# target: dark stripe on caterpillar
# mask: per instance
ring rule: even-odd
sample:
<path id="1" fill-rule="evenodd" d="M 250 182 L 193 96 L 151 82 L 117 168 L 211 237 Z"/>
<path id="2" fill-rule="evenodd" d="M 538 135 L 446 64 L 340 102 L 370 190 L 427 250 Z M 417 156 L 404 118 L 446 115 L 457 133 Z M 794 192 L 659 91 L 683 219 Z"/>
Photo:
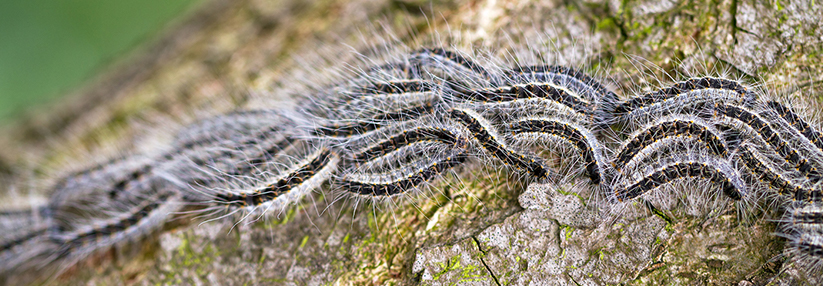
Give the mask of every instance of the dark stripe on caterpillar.
<path id="1" fill-rule="evenodd" d="M 793 210 L 791 210 L 790 221 L 792 225 L 815 225 L 823 229 L 823 211 L 818 207 L 820 206 L 809 208 L 810 204 L 802 204 L 806 206 L 797 207 Z"/>
<path id="2" fill-rule="evenodd" d="M 633 98 L 620 104 L 615 108 L 614 113 L 619 114 L 628 113 L 643 106 L 660 102 L 681 94 L 697 90 L 708 89 L 717 89 L 730 90 L 736 92 L 742 97 L 747 97 L 749 93 L 746 88 L 732 80 L 707 77 L 702 78 L 690 79 L 684 82 L 677 83 L 671 87 L 662 89 L 645 95 Z"/>
<path id="3" fill-rule="evenodd" d="M 515 134 L 520 133 L 542 133 L 559 137 L 571 142 L 574 146 L 582 152 L 583 160 L 586 164 L 587 173 L 593 184 L 599 184 L 601 181 L 600 167 L 596 158 L 594 148 L 588 143 L 591 138 L 587 138 L 581 131 L 574 127 L 564 123 L 550 120 L 540 119 L 527 119 L 508 125 L 508 131 Z"/>
<path id="4" fill-rule="evenodd" d="M 55 183 L 55 189 L 60 188 L 66 185 L 70 179 L 82 176 L 85 176 L 97 171 L 100 171 L 110 166 L 115 164 L 130 159 L 126 156 L 122 156 L 124 157 L 119 157 L 110 159 L 102 163 L 99 163 L 93 166 L 86 169 L 71 173 L 63 177 L 59 182 Z"/>
<path id="5" fill-rule="evenodd" d="M 29 209 L 5 210 L 0 210 L 0 217 L 22 217 L 27 218 L 31 217 L 36 214 L 43 216 L 47 213 L 47 207 L 42 205 L 35 208 Z"/>
<path id="6" fill-rule="evenodd" d="M 460 140 L 457 135 L 443 128 L 429 127 L 418 127 L 411 130 L 403 130 L 403 132 L 379 143 L 353 156 L 352 162 L 363 162 L 368 161 L 374 158 L 382 156 L 396 150 L 401 147 L 416 143 L 417 142 L 433 140 L 442 142 L 447 144 L 456 145 Z"/>
<path id="7" fill-rule="evenodd" d="M 440 174 L 445 171 L 461 164 L 468 158 L 465 155 L 465 150 L 458 149 L 452 155 L 436 161 L 424 168 L 413 174 L 409 174 L 403 179 L 391 182 L 374 183 L 351 180 L 343 179 L 342 184 L 342 188 L 350 193 L 371 196 L 391 196 L 401 194 L 416 187 Z"/>
<path id="8" fill-rule="evenodd" d="M 56 235 L 52 234 L 53 241 L 63 244 L 64 250 L 59 254 L 64 255 L 69 253 L 73 248 L 95 241 L 99 239 L 128 229 L 133 226 L 137 225 L 140 221 L 147 217 L 155 210 L 165 203 L 167 199 L 171 198 L 171 193 L 165 193 L 157 196 L 129 215 L 114 222 L 89 230 L 77 233 L 62 234 L 62 233 Z"/>
<path id="9" fill-rule="evenodd" d="M 441 94 L 434 83 L 425 80 L 417 79 L 411 80 L 396 80 L 372 83 L 362 86 L 353 87 L 341 92 L 342 96 L 327 103 L 330 109 L 323 112 L 317 115 L 333 120 L 352 120 L 351 114 L 364 114 L 364 112 L 382 112 L 387 113 L 386 109 L 400 110 L 407 107 L 437 102 Z"/>
<path id="10" fill-rule="evenodd" d="M 548 177 L 549 173 L 544 166 L 541 159 L 537 158 L 529 157 L 517 153 L 505 147 L 498 142 L 499 139 L 495 138 L 487 129 L 475 116 L 479 117 L 479 115 L 474 115 L 470 114 L 466 111 L 458 109 L 454 109 L 450 111 L 450 116 L 465 126 L 486 151 L 490 152 L 491 155 L 499 159 L 505 164 L 514 166 L 517 168 L 523 168 L 533 176 L 539 179 L 544 179 Z"/>
<path id="11" fill-rule="evenodd" d="M 753 150 L 751 150 L 752 146 L 744 145 L 740 149 L 740 157 L 745 165 L 757 179 L 768 183 L 770 189 L 772 188 L 776 189 L 779 195 L 789 196 L 790 195 L 795 195 L 799 193 L 808 193 L 810 190 L 804 190 L 802 186 L 796 185 L 787 180 L 776 171 L 771 168 L 756 157 Z"/>
<path id="12" fill-rule="evenodd" d="M 712 152 L 721 156 L 727 156 L 727 149 L 723 140 L 708 127 L 698 122 L 691 120 L 671 120 L 673 121 L 662 122 L 644 129 L 627 140 L 629 140 L 621 149 L 612 165 L 618 170 L 620 170 L 642 150 L 659 140 L 669 137 L 680 136 L 684 135 L 689 137 L 694 136 L 700 141 L 705 143 Z"/>
<path id="13" fill-rule="evenodd" d="M 773 130 L 771 126 L 757 115 L 750 112 L 742 108 L 734 106 L 722 104 L 715 104 L 715 113 L 730 117 L 741 121 L 748 125 L 753 129 L 780 155 L 788 162 L 792 164 L 795 168 L 814 182 L 820 181 L 823 177 L 819 171 L 809 163 L 807 159 L 805 158 L 783 140 L 779 134 Z"/>
<path id="14" fill-rule="evenodd" d="M 321 170 L 331 161 L 332 152 L 329 148 L 324 148 L 310 161 L 293 172 L 271 184 L 256 190 L 252 193 L 230 194 L 216 194 L 217 199 L 229 206 L 243 207 L 252 206 L 257 206 L 266 202 L 271 201 L 284 194 L 308 180 Z"/>
<path id="15" fill-rule="evenodd" d="M 369 85 L 356 88 L 351 92 L 358 94 L 394 94 L 414 92 L 427 92 L 433 90 L 433 84 L 429 81 L 418 79 L 410 79 L 406 80 L 400 80 L 374 83 Z"/>
<path id="16" fill-rule="evenodd" d="M 823 151 L 823 136 L 789 108 L 775 101 L 770 101 L 766 104 L 776 112 L 801 134 L 805 137 L 820 150 Z"/>
<path id="17" fill-rule="evenodd" d="M 520 99 L 529 99 L 536 98 L 548 100 L 556 102 L 568 107 L 578 113 L 588 116 L 592 115 L 594 111 L 590 104 L 581 98 L 577 97 L 565 90 L 557 88 L 547 83 L 530 83 L 523 85 L 518 85 L 511 87 L 503 87 L 492 89 L 467 89 L 454 85 L 450 85 L 450 88 L 455 91 L 455 95 L 463 99 L 484 102 L 503 102 L 512 101 Z"/>
<path id="18" fill-rule="evenodd" d="M 30 232 L 24 235 L 4 243 L 0 247 L 0 252 L 3 252 L 9 250 L 14 247 L 25 243 L 30 240 L 46 233 L 47 228 L 41 228 Z"/>
<path id="19" fill-rule="evenodd" d="M 800 234 L 799 238 L 794 239 L 791 243 L 797 250 L 807 255 L 813 256 L 817 259 L 823 259 L 823 242 L 816 233 L 813 235 L 804 233 Z"/>
<path id="20" fill-rule="evenodd" d="M 315 134 L 336 137 L 346 137 L 358 135 L 375 130 L 385 125 L 386 122 L 393 122 L 411 120 L 430 112 L 434 109 L 434 104 L 431 102 L 426 102 L 425 104 L 409 108 L 395 112 L 384 113 L 373 117 L 367 120 L 344 125 L 336 124 L 320 127 L 315 129 Z"/>
<path id="21" fill-rule="evenodd" d="M 735 186 L 727 175 L 718 168 L 720 166 L 714 166 L 707 162 L 693 161 L 686 161 L 684 162 L 677 162 L 656 170 L 650 174 L 646 175 L 641 179 L 630 185 L 614 189 L 617 200 L 622 202 L 628 199 L 632 199 L 640 196 L 646 192 L 671 182 L 678 179 L 690 177 L 700 177 L 704 179 L 709 179 L 711 182 L 720 184 L 725 195 L 735 200 L 742 200 L 742 186 Z"/>
<path id="22" fill-rule="evenodd" d="M 411 60 L 416 63 L 424 67 L 429 64 L 424 59 L 433 60 L 438 63 L 443 63 L 445 60 L 453 63 L 479 75 L 488 80 L 491 78 L 491 74 L 484 68 L 472 61 L 455 52 L 441 48 L 424 48 L 411 54 Z"/>
<path id="23" fill-rule="evenodd" d="M 250 159 L 235 167 L 233 170 L 225 171 L 226 175 L 234 176 L 244 174 L 246 174 L 252 170 L 270 161 L 273 157 L 293 144 L 298 140 L 290 136 L 285 137 L 276 141 L 272 144 L 259 155 Z"/>
<path id="24" fill-rule="evenodd" d="M 797 201 L 814 202 L 819 202 L 823 201 L 823 192 L 815 187 L 811 188 L 793 183 L 787 180 L 777 171 L 771 168 L 756 156 L 750 145 L 746 144 L 740 147 L 740 156 L 744 163 L 750 171 L 762 181 L 768 182 L 771 188 L 777 189 L 778 195 L 791 196 L 793 200 Z"/>
<path id="25" fill-rule="evenodd" d="M 604 87 L 601 83 L 584 73 L 572 68 L 561 66 L 522 66 L 513 68 L 512 70 L 507 72 L 506 76 L 515 79 L 519 77 L 525 77 L 527 80 L 532 79 L 537 80 L 550 81 L 550 79 L 546 77 L 546 73 L 558 74 L 568 76 L 577 80 L 592 89 L 599 94 L 599 99 L 608 102 L 617 102 L 618 98 L 616 94 Z"/>

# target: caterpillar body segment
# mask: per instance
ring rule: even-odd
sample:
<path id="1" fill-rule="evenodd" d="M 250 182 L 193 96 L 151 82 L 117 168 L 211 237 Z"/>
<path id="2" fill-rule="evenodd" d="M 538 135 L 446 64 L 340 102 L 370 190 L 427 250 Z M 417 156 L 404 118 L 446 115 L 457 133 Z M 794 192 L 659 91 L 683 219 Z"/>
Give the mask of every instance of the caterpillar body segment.
<path id="1" fill-rule="evenodd" d="M 0 234 L 0 238 L 10 234 L 10 231 L 27 228 L 34 226 L 45 217 L 49 215 L 50 209 L 44 205 L 37 205 L 39 206 L 20 209 L 6 210 L 0 211 L 0 230 L 4 230 Z"/>
<path id="2" fill-rule="evenodd" d="M 370 192 L 380 197 L 388 197 L 404 194 L 416 189 L 442 173 L 459 165 L 467 159 L 468 140 L 463 132 L 451 126 L 432 122 L 418 126 L 411 126 L 407 128 L 400 128 L 375 139 L 372 143 L 362 144 L 362 148 L 353 147 L 351 156 L 346 157 L 344 161 L 347 166 L 335 180 L 344 193 L 358 197 L 365 195 Z"/>
<path id="3" fill-rule="evenodd" d="M 551 173 L 545 166 L 542 159 L 538 157 L 526 154 L 521 154 L 509 146 L 504 137 L 500 136 L 495 127 L 482 116 L 471 110 L 470 109 L 452 109 L 449 113 L 450 117 L 459 124 L 463 125 L 486 153 L 495 158 L 503 162 L 505 165 L 510 166 L 518 170 L 522 170 L 538 180 L 548 179 Z"/>
<path id="4" fill-rule="evenodd" d="M 408 58 L 410 62 L 419 69 L 421 73 L 439 80 L 455 82 L 468 87 L 475 87 L 490 86 L 495 84 L 496 76 L 490 71 L 474 61 L 457 52 L 441 48 L 424 48 L 412 53 Z"/>
<path id="5" fill-rule="evenodd" d="M 801 232 L 791 239 L 790 244 L 792 248 L 793 257 L 795 257 L 797 261 L 803 261 L 803 265 L 812 273 L 819 271 L 822 266 L 823 268 L 823 240 L 817 232 L 809 233 L 805 232 Z"/>
<path id="6" fill-rule="evenodd" d="M 405 194 L 410 191 L 420 187 L 420 185 L 465 162 L 467 158 L 465 149 L 455 149 L 440 157 L 434 160 L 427 160 L 432 162 L 410 171 L 405 172 L 395 180 L 389 181 L 373 181 L 348 177 L 344 177 L 340 181 L 341 188 L 346 192 L 355 196 L 380 197 L 387 197 Z"/>
<path id="7" fill-rule="evenodd" d="M 804 136 L 809 142 L 823 152 L 823 135 L 808 123 L 790 108 L 776 101 L 768 101 L 766 105 L 773 110 L 798 132 Z"/>
<path id="8" fill-rule="evenodd" d="M 673 157 L 658 166 L 649 168 L 645 171 L 632 174 L 624 174 L 618 178 L 614 191 L 614 200 L 620 202 L 636 198 L 659 187 L 670 184 L 683 179 L 693 178 L 706 180 L 717 185 L 724 195 L 734 200 L 740 200 L 746 198 L 749 193 L 747 186 L 737 170 L 731 163 L 725 160 L 702 155 L 687 154 Z"/>
<path id="9" fill-rule="evenodd" d="M 724 157 L 728 155 L 728 150 L 727 145 L 720 132 L 714 128 L 712 124 L 694 116 L 674 115 L 664 117 L 644 126 L 630 135 L 618 150 L 614 160 L 610 164 L 620 172 L 628 163 L 643 158 L 654 152 L 655 148 L 670 146 L 678 144 L 677 140 L 692 140 L 697 141 L 697 144 L 703 144 L 708 151 L 715 154 L 720 157 Z"/>
<path id="10" fill-rule="evenodd" d="M 323 116 L 331 120 L 342 120 L 367 117 L 389 109 L 397 110 L 417 105 L 434 104 L 438 101 L 441 93 L 439 85 L 429 80 L 415 79 L 399 79 L 387 81 L 378 81 L 340 91 L 337 95 L 327 100 L 328 110 Z"/>
<path id="11" fill-rule="evenodd" d="M 48 228 L 45 226 L 40 226 L 17 234 L 14 236 L 3 239 L 0 251 L 0 274 L 9 274 L 19 270 L 24 270 L 35 267 L 41 267 L 49 261 L 48 257 L 56 252 L 57 246 L 48 239 Z"/>
<path id="12" fill-rule="evenodd" d="M 424 103 L 424 104 L 394 111 L 379 114 L 365 120 L 358 120 L 354 122 L 342 124 L 340 123 L 334 123 L 318 127 L 315 132 L 320 136 L 335 137 L 341 137 L 345 138 L 362 135 L 388 125 L 396 123 L 398 121 L 406 121 L 415 119 L 434 110 L 434 105 L 431 103 Z"/>
<path id="13" fill-rule="evenodd" d="M 377 83 L 367 88 L 371 95 L 349 94 L 344 96 L 345 102 L 329 101 L 319 115 L 314 116 L 319 119 L 312 133 L 318 138 L 341 140 L 346 140 L 369 133 L 375 130 L 407 121 L 411 121 L 435 113 L 442 108 L 442 92 L 429 81 L 409 80 Z"/>
<path id="14" fill-rule="evenodd" d="M 57 183 L 52 186 L 52 202 L 61 202 L 70 201 L 76 198 L 83 198 L 94 192 L 105 192 L 110 196 L 114 196 L 118 190 L 122 190 L 132 181 L 150 173 L 152 158 L 138 155 L 126 157 L 122 159 L 113 161 L 112 163 L 102 167 L 96 167 L 89 171 L 76 173 L 62 178 Z"/>
<path id="15" fill-rule="evenodd" d="M 269 168 L 275 157 L 303 141 L 297 138 L 298 134 L 285 134 L 274 132 L 265 132 L 257 134 L 253 134 L 242 139 L 222 147 L 212 146 L 198 150 L 191 150 L 175 156 L 170 160 L 159 166 L 159 171 L 172 176 L 185 184 L 206 186 L 227 176 L 248 176 L 252 173 Z"/>
<path id="16" fill-rule="evenodd" d="M 375 100 L 393 95 L 412 93 L 425 93 L 434 91 L 437 87 L 435 83 L 429 80 L 417 79 L 398 79 L 400 80 L 373 82 L 375 83 L 355 88 L 351 88 L 353 89 L 347 93 L 351 93 L 351 101 L 368 101 Z"/>
<path id="17" fill-rule="evenodd" d="M 684 113 L 695 114 L 710 110 L 717 103 L 743 105 L 750 104 L 756 100 L 756 95 L 740 84 L 730 80 L 707 77 L 702 78 L 696 78 L 674 84 L 673 86 L 632 98 L 619 103 L 612 112 L 614 121 L 610 123 L 634 129 L 637 122 L 648 122 L 650 118 L 672 114 Z"/>
<path id="18" fill-rule="evenodd" d="M 783 223 L 790 223 L 791 227 L 791 231 L 797 232 L 816 233 L 823 233 L 823 206 L 819 200 L 814 202 L 802 201 L 793 202 L 787 211 Z"/>
<path id="19" fill-rule="evenodd" d="M 818 168 L 823 167 L 823 152 L 821 140 L 818 124 L 812 120 L 816 117 L 805 119 L 801 115 L 787 104 L 785 105 L 774 100 L 769 100 L 755 109 L 763 118 L 767 120 L 784 139 L 799 152 L 803 154 L 810 162 L 814 166 Z M 804 113 L 808 113 L 808 109 L 803 109 Z"/>
<path id="20" fill-rule="evenodd" d="M 743 124 L 746 129 L 752 131 L 756 136 L 764 141 L 778 154 L 787 162 L 813 182 L 817 182 L 823 179 L 823 174 L 807 158 L 791 145 L 774 129 L 773 125 L 766 121 L 760 116 L 742 107 L 723 104 L 715 104 L 714 109 L 714 117 L 722 116 L 732 119 Z"/>
<path id="21" fill-rule="evenodd" d="M 631 112 L 647 106 L 660 103 L 679 96 L 686 98 L 693 97 L 695 91 L 719 90 L 728 91 L 734 95 L 748 101 L 753 100 L 754 95 L 737 82 L 725 79 L 706 77 L 702 78 L 695 78 L 682 82 L 677 83 L 670 87 L 661 89 L 657 91 L 633 98 L 618 105 L 614 112 L 618 114 Z"/>
<path id="22" fill-rule="evenodd" d="M 26 260 L 31 259 L 41 251 L 45 251 L 43 247 L 47 237 L 49 209 L 45 206 L 34 207 L 36 208 L 8 211 L 3 211 L 0 215 L 0 273 L 12 270 Z"/>
<path id="23" fill-rule="evenodd" d="M 609 176 L 606 173 L 608 168 L 605 164 L 607 160 L 603 150 L 602 144 L 597 140 L 593 133 L 588 130 L 584 127 L 570 122 L 548 118 L 525 118 L 504 126 L 506 132 L 511 133 L 516 140 L 524 141 L 524 139 L 531 141 L 535 141 L 536 138 L 526 137 L 522 135 L 529 135 L 548 136 L 553 138 L 557 138 L 570 144 L 576 148 L 581 153 L 586 172 L 594 185 L 599 184 Z"/>
<path id="24" fill-rule="evenodd" d="M 356 151 L 350 158 L 351 162 L 358 164 L 372 161 L 398 150 L 404 147 L 421 143 L 430 142 L 436 142 L 454 146 L 458 148 L 464 148 L 466 139 L 462 137 L 462 135 L 456 131 L 446 127 L 422 126 L 403 130 L 383 140 L 371 144 L 365 148 Z"/>
<path id="25" fill-rule="evenodd" d="M 65 184 L 59 184 L 50 198 L 45 210 L 41 213 L 45 214 L 44 219 L 52 224 L 51 221 L 72 221 L 76 219 L 78 214 L 90 215 L 104 211 L 115 210 L 122 204 L 128 204 L 131 200 L 138 199 L 150 191 L 152 182 L 158 179 L 153 174 L 153 166 L 141 157 L 130 159 L 82 176 L 64 180 Z"/>
<path id="26" fill-rule="evenodd" d="M 292 170 L 276 179 L 250 190 L 228 191 L 215 194 L 215 201 L 230 208 L 245 208 L 254 209 L 260 207 L 264 209 L 274 208 L 281 209 L 293 202 L 298 201 L 309 192 L 317 188 L 329 178 L 339 159 L 337 155 L 328 148 L 321 148 L 296 165 Z"/>
<path id="27" fill-rule="evenodd" d="M 593 104 L 580 96 L 565 89 L 548 83 L 527 83 L 525 84 L 485 89 L 477 89 L 469 90 L 458 87 L 452 87 L 457 97 L 461 100 L 466 100 L 486 104 L 511 105 L 524 102 L 516 107 L 529 109 L 531 102 L 538 101 L 547 101 L 559 107 L 584 118 L 591 118 L 595 111 Z"/>
<path id="28" fill-rule="evenodd" d="M 823 233 L 823 204 L 819 201 L 812 202 L 804 201 L 797 201 L 789 203 L 783 218 L 780 222 L 781 231 L 780 235 L 784 237 L 788 240 L 789 247 L 785 251 L 801 266 L 806 275 L 810 275 L 814 276 L 821 271 L 823 271 L 823 239 L 820 234 Z"/>
<path id="29" fill-rule="evenodd" d="M 204 119 L 189 125 L 184 128 L 177 133 L 172 144 L 176 149 L 189 149 L 196 146 L 209 144 L 221 141 L 232 141 L 263 129 L 275 127 L 284 123 L 284 120 L 277 110 L 269 109 L 258 109 L 256 110 L 249 110 L 235 111 L 227 114 Z"/>
<path id="30" fill-rule="evenodd" d="M 186 192 L 188 202 L 195 205 L 206 206 L 204 213 L 226 212 L 231 213 L 239 211 L 266 214 L 272 211 L 282 211 L 287 207 L 296 203 L 326 182 L 336 170 L 340 160 L 338 154 L 328 146 L 309 141 L 298 140 L 292 141 L 289 146 L 275 153 L 267 154 L 259 166 L 243 170 L 241 174 L 233 173 L 239 170 L 230 168 L 226 170 L 214 169 L 215 179 L 209 184 L 191 184 Z"/>
<path id="31" fill-rule="evenodd" d="M 508 79 L 505 84 L 515 85 L 513 84 L 535 83 L 550 84 L 564 88 L 584 99 L 589 102 L 590 106 L 595 108 L 591 112 L 591 120 L 595 125 L 605 128 L 609 122 L 613 122 L 611 110 L 614 110 L 619 102 L 618 96 L 612 91 L 608 89 L 602 84 L 588 75 L 576 69 L 563 66 L 518 66 L 506 72 L 504 76 Z"/>
<path id="32" fill-rule="evenodd" d="M 85 225 L 79 225 L 72 229 L 62 229 L 48 231 L 49 240 L 58 247 L 54 253 L 50 254 L 51 258 L 58 261 L 63 261 L 69 265 L 95 252 L 126 242 L 134 242 L 151 234 L 162 228 L 168 220 L 169 216 L 178 211 L 182 205 L 181 197 L 179 193 L 172 191 L 161 191 L 157 194 L 147 198 L 143 201 L 128 208 L 123 208 L 121 212 L 108 218 L 91 221 Z"/>
<path id="33" fill-rule="evenodd" d="M 763 190 L 769 193 L 764 196 L 778 196 L 778 199 L 797 201 L 821 201 L 821 189 L 815 186 L 820 184 L 818 183 L 814 184 L 804 179 L 803 175 L 787 166 L 780 158 L 769 158 L 768 153 L 750 144 L 743 144 L 738 153 L 739 159 L 751 174 L 752 178 L 764 184 Z"/>
<path id="34" fill-rule="evenodd" d="M 45 234 L 48 229 L 42 225 L 38 227 L 33 227 L 29 229 L 23 231 L 19 231 L 12 235 L 6 235 L 0 245 L 0 253 L 4 254 L 28 242 Z"/>
<path id="35" fill-rule="evenodd" d="M 505 76 L 508 78 L 507 84 L 511 84 L 529 82 L 535 82 L 552 83 L 558 86 L 564 87 L 582 96 L 591 102 L 601 101 L 602 102 L 617 102 L 618 99 L 616 94 L 608 89 L 598 81 L 586 74 L 573 68 L 562 66 L 520 66 L 507 71 Z"/>

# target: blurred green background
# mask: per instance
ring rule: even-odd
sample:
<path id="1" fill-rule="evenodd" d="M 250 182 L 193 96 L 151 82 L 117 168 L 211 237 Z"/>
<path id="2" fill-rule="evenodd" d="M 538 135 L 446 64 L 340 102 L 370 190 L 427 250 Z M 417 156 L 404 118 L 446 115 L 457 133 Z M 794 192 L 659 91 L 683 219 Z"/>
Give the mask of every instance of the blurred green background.
<path id="1" fill-rule="evenodd" d="M 29 107 L 47 103 L 71 90 L 96 73 L 104 70 L 107 65 L 145 41 L 152 39 L 169 21 L 193 8 L 198 0 L 0 0 L 0 124 L 22 114 Z"/>

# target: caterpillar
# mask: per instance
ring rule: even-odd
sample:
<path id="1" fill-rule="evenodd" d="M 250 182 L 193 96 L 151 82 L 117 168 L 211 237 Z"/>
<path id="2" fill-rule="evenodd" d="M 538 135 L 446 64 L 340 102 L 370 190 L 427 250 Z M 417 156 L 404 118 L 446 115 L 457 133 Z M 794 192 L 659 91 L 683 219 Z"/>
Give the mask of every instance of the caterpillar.
<path id="1" fill-rule="evenodd" d="M 357 195 L 370 196 L 374 197 L 379 196 L 392 196 L 401 194 L 419 187 L 419 185 L 431 179 L 445 171 L 461 164 L 466 160 L 465 151 L 459 149 L 448 153 L 444 158 L 432 160 L 433 162 L 422 167 L 414 169 L 410 172 L 405 172 L 397 180 L 387 181 L 370 181 L 347 178 L 342 179 L 342 188 L 347 192 Z"/>
<path id="2" fill-rule="evenodd" d="M 433 141 L 451 145 L 457 145 L 463 141 L 455 132 L 443 128 L 431 127 L 418 127 L 410 130 L 402 130 L 402 132 L 383 141 L 378 142 L 364 150 L 360 151 L 356 154 L 352 156 L 351 160 L 358 163 L 370 161 L 395 151 L 403 147 L 422 142 L 426 142 Z"/>
<path id="3" fill-rule="evenodd" d="M 640 179 L 632 181 L 628 178 L 623 179 L 614 190 L 614 199 L 621 202 L 638 197 L 645 193 L 661 186 L 682 178 L 697 177 L 708 180 L 713 183 L 720 185 L 724 194 L 730 198 L 736 200 L 741 200 L 746 194 L 747 190 L 741 178 L 734 169 L 730 163 L 708 157 L 700 156 L 687 156 L 683 158 L 676 157 L 670 160 L 662 166 L 640 176 Z"/>
<path id="4" fill-rule="evenodd" d="M 611 123 L 625 125 L 633 129 L 635 122 L 644 122 L 654 115 L 665 115 L 671 113 L 685 112 L 704 109 L 704 106 L 716 103 L 726 103 L 745 104 L 754 100 L 754 94 L 748 91 L 735 82 L 726 79 L 706 78 L 699 78 L 677 83 L 672 87 L 663 89 L 626 100 L 617 104 L 615 108 L 609 112 L 613 114 Z"/>
<path id="5" fill-rule="evenodd" d="M 50 234 L 49 240 L 60 246 L 56 256 L 84 256 L 92 252 L 121 241 L 138 239 L 143 235 L 150 233 L 150 229 L 163 225 L 152 221 L 157 220 L 161 221 L 178 207 L 179 203 L 173 197 L 173 193 L 163 193 L 150 197 L 124 212 L 127 215 L 121 215 L 115 218 L 96 222 L 88 226 L 78 227 L 74 230 L 63 229 L 56 233 Z"/>
<path id="6" fill-rule="evenodd" d="M 767 106 L 774 110 L 779 115 L 787 121 L 793 127 L 820 150 L 823 151 L 823 139 L 818 131 L 814 130 L 811 126 L 789 108 L 778 102 L 774 101 L 768 101 Z"/>
<path id="7" fill-rule="evenodd" d="M 812 181 L 821 181 L 821 174 L 805 157 L 792 147 L 773 129 L 772 125 L 766 122 L 759 116 L 750 112 L 743 108 L 724 104 L 715 104 L 715 114 L 735 119 L 745 124 L 757 133 L 758 137 L 762 138 L 779 154 L 788 162 L 796 167 L 796 169 L 808 177 Z"/>
<path id="8" fill-rule="evenodd" d="M 217 199 L 224 202 L 229 206 L 242 207 L 254 207 L 273 200 L 279 196 L 293 190 L 299 185 L 316 177 L 332 160 L 333 153 L 328 149 L 321 149 L 317 154 L 307 157 L 311 161 L 299 166 L 299 168 L 274 182 L 267 184 L 263 187 L 256 189 L 251 192 L 245 192 L 238 194 L 216 194 Z"/>
<path id="9" fill-rule="evenodd" d="M 597 185 L 605 177 L 603 164 L 605 160 L 602 155 L 600 149 L 602 148 L 590 132 L 582 128 L 560 121 L 538 118 L 533 119 L 525 119 L 509 124 L 506 131 L 515 134 L 522 134 L 526 133 L 552 135 L 550 136 L 558 137 L 569 142 L 573 145 L 581 152 L 587 173 L 593 184 Z"/>
<path id="10" fill-rule="evenodd" d="M 506 87 L 489 90 L 474 91 L 470 92 L 464 91 L 458 91 L 464 98 L 482 102 L 488 106 L 488 102 L 505 103 L 521 100 L 529 101 L 535 99 L 539 99 L 548 100 L 569 109 L 572 112 L 584 117 L 591 117 L 594 113 L 594 109 L 589 103 L 578 96 L 558 87 L 555 87 L 550 84 L 528 84 L 524 85 L 518 85 L 511 87 Z M 452 89 L 460 89 L 456 87 Z"/>
<path id="11" fill-rule="evenodd" d="M 548 178 L 549 174 L 541 160 L 538 158 L 520 154 L 506 147 L 505 144 L 500 142 L 502 138 L 486 120 L 481 116 L 473 111 L 460 109 L 454 109 L 449 112 L 451 117 L 465 126 L 473 136 L 480 144 L 484 150 L 488 151 L 491 155 L 503 162 L 504 164 L 513 166 L 517 169 L 523 169 L 531 175 L 539 179 L 544 179 Z"/>
<path id="12" fill-rule="evenodd" d="M 305 98 L 289 110 L 242 110 L 201 121 L 179 131 L 164 154 L 138 154 L 116 159 L 67 176 L 51 186 L 53 197 L 42 210 L 0 213 L 1 220 L 10 221 L 36 213 L 44 217 L 35 227 L 1 238 L 0 255 L 18 257 L 0 265 L 2 273 L 29 266 L 27 260 L 48 259 L 70 265 L 94 252 L 156 232 L 184 206 L 204 214 L 226 213 L 214 220 L 240 213 L 265 215 L 298 203 L 313 192 L 328 189 L 339 190 L 343 196 L 375 199 L 405 196 L 472 160 L 492 167 L 501 162 L 513 174 L 544 183 L 555 174 L 545 159 L 538 155 L 547 144 L 557 148 L 570 147 L 589 181 L 613 204 L 638 202 L 660 187 L 679 188 L 677 182 L 694 179 L 712 184 L 704 190 L 740 202 L 766 196 L 787 209 L 781 234 L 789 238 L 789 250 L 814 273 L 823 262 L 823 240 L 820 236 L 821 174 L 815 157 L 806 153 L 821 150 L 821 134 L 798 114 L 777 101 L 766 101 L 737 81 L 714 77 L 693 78 L 659 90 L 620 101 L 617 94 L 579 70 L 562 66 L 522 65 L 503 69 L 487 67 L 460 53 L 443 48 L 423 48 L 402 56 L 399 60 L 371 67 L 343 82 L 316 88 L 323 91 Z M 28 243 L 39 244 L 32 253 L 16 255 Z M 612 129 L 628 136 L 619 140 L 605 135 Z M 804 140 L 786 140 L 792 134 L 803 136 Z M 792 146 L 796 141 L 809 146 Z M 764 111 L 778 115 L 771 119 Z"/>
<path id="13" fill-rule="evenodd" d="M 710 125 L 697 117 L 669 116 L 657 121 L 652 124 L 637 131 L 627 139 L 625 144 L 620 148 L 612 165 L 619 171 L 642 151 L 652 145 L 657 143 L 668 144 L 675 144 L 669 140 L 678 137 L 685 138 L 694 138 L 703 143 L 708 150 L 720 156 L 726 156 L 727 152 L 726 144 L 721 138 L 719 132 Z"/>

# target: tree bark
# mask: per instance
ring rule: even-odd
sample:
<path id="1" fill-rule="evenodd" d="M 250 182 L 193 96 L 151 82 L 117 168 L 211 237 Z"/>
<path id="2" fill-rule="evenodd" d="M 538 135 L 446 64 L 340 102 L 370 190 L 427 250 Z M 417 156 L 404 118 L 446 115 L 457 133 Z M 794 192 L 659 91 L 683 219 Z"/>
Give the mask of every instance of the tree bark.
<path id="1" fill-rule="evenodd" d="M 0 171 L 18 183 L 34 179 L 35 187 L 7 191 L 9 200 L 32 196 L 48 196 L 48 179 L 122 152 L 138 152 L 154 141 L 155 130 L 263 102 L 289 99 L 278 91 L 288 90 L 295 75 L 312 69 L 294 57 L 308 58 L 314 53 L 350 52 L 347 43 L 357 47 L 385 27 L 410 46 L 441 36 L 453 39 L 444 42 L 464 50 L 481 49 L 503 59 L 511 48 L 527 46 L 546 55 L 546 62 L 578 66 L 602 78 L 623 97 L 693 75 L 720 75 L 740 79 L 786 97 L 821 98 L 823 75 L 823 10 L 820 3 L 772 1 L 531 1 L 303 0 L 212 1 L 167 32 L 162 38 L 52 108 L 3 129 Z M 248 285 L 389 284 L 459 285 L 723 284 L 751 285 L 809 283 L 789 261 L 780 258 L 786 240 L 774 236 L 779 210 L 744 211 L 730 202 L 711 212 L 676 202 L 649 213 L 641 207 L 615 216 L 590 203 L 583 180 L 555 186 L 533 184 L 527 188 L 493 170 L 480 168 L 469 180 L 448 179 L 432 187 L 432 192 L 402 204 L 366 208 L 348 203 L 328 205 L 320 194 L 294 208 L 250 224 L 234 225 L 235 219 L 205 223 L 177 222 L 149 240 L 118 247 L 81 263 L 50 283 L 63 284 L 202 284 Z"/>

